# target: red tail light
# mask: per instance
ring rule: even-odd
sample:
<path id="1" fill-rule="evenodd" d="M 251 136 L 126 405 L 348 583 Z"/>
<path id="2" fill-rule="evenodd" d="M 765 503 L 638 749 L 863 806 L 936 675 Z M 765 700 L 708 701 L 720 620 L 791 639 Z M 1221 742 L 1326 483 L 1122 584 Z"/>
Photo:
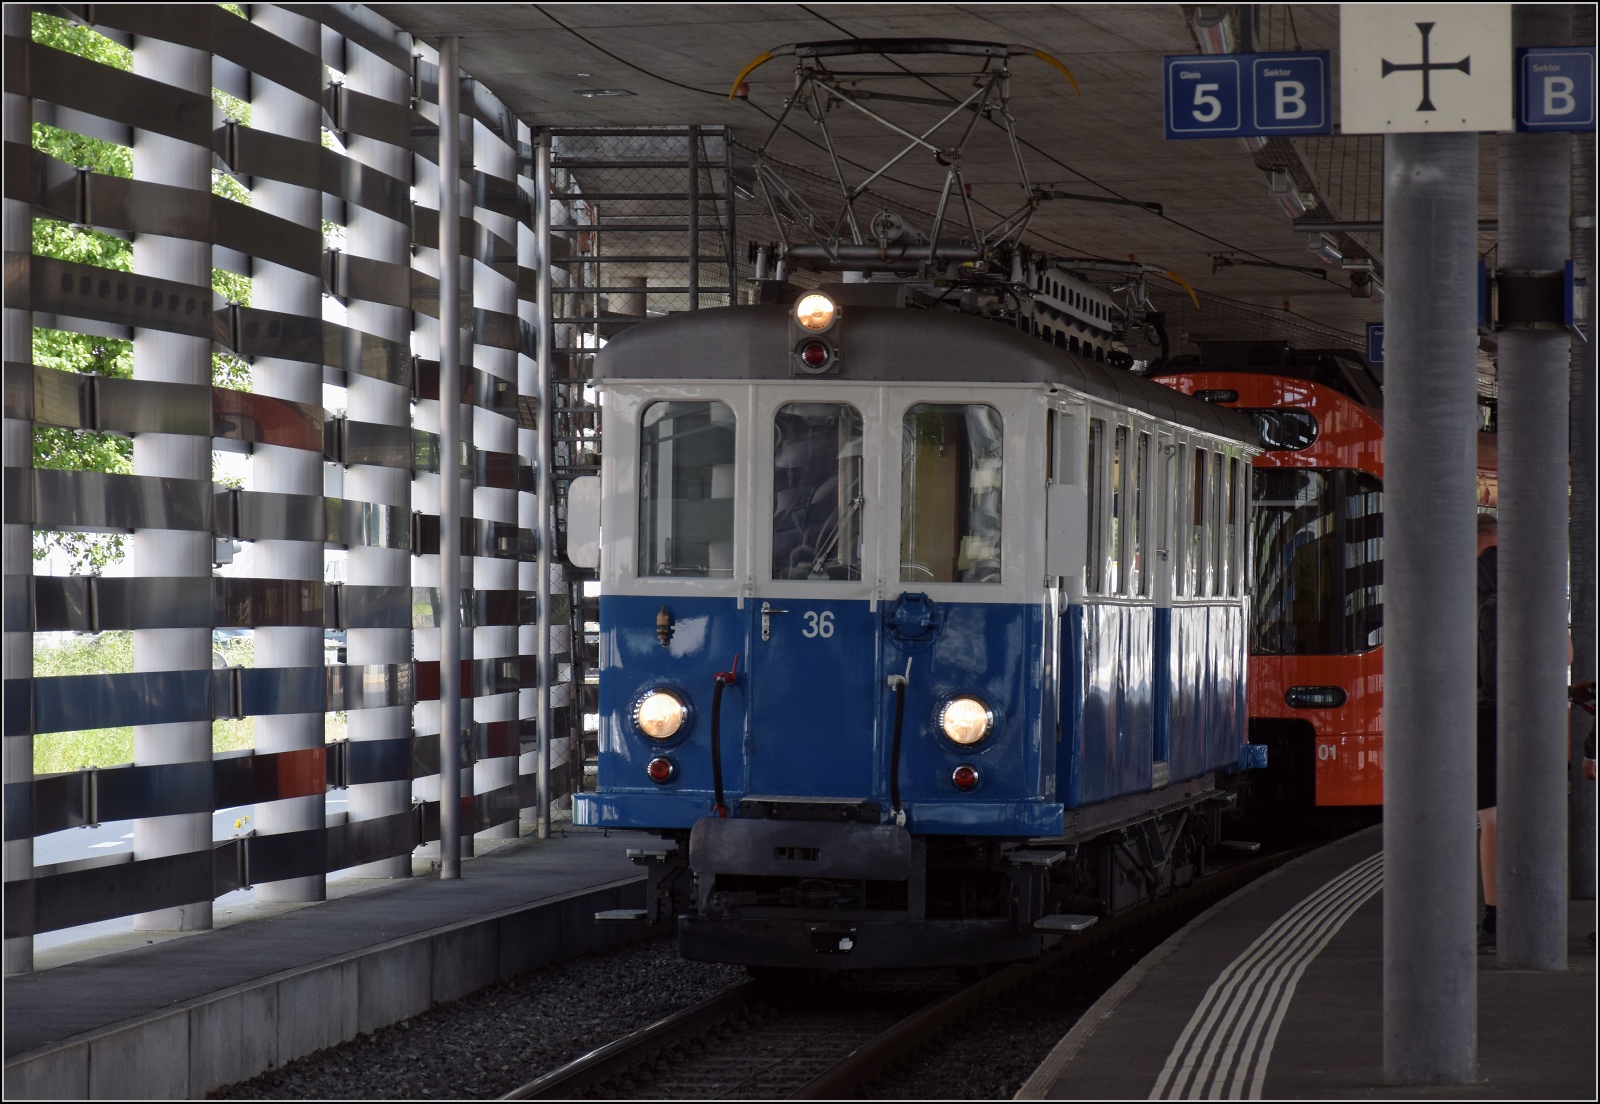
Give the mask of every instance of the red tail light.
<path id="1" fill-rule="evenodd" d="M 957 789 L 966 792 L 975 788 L 979 780 L 979 775 L 975 768 L 965 763 L 955 768 L 952 774 L 952 782 Z"/>
<path id="2" fill-rule="evenodd" d="M 800 355 L 804 363 L 811 369 L 819 370 L 825 366 L 830 358 L 830 351 L 826 344 L 821 341 L 814 340 L 808 342 L 801 348 Z"/>
<path id="3" fill-rule="evenodd" d="M 658 784 L 664 784 L 672 780 L 676 773 L 676 768 L 672 761 L 664 757 L 658 757 L 651 760 L 647 767 L 647 773 L 651 780 Z"/>

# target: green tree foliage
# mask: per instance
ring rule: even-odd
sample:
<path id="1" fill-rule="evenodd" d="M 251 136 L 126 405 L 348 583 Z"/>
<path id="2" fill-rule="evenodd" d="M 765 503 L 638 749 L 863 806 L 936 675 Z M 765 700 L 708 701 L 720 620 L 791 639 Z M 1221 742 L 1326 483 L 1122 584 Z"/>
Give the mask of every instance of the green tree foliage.
<path id="1" fill-rule="evenodd" d="M 132 50 L 91 29 L 62 18 L 34 11 L 32 15 L 31 34 L 33 41 L 126 71 L 132 69 Z"/>
<path id="2" fill-rule="evenodd" d="M 35 466 L 68 470 L 126 473 L 132 471 L 132 441 L 113 435 L 36 426 L 34 448 Z M 58 369 L 126 378 L 132 375 L 132 342 L 37 327 L 33 335 L 33 363 Z M 49 219 L 33 220 L 33 253 L 124 272 L 132 270 L 132 250 L 129 242 L 110 233 Z M 126 178 L 133 176 L 131 148 L 39 123 L 32 124 L 32 146 L 65 162 L 102 174 Z M 31 18 L 33 41 L 125 71 L 132 69 L 132 51 L 90 28 L 36 11 Z M 42 560 L 55 548 L 67 553 L 74 573 L 96 573 L 124 558 L 127 538 L 114 534 L 39 533 L 35 536 L 34 557 Z M 242 357 L 220 352 L 213 354 L 212 384 L 237 390 L 251 390 L 250 366 Z M 213 268 L 212 289 L 227 302 L 250 306 L 252 284 L 248 276 Z M 248 206 L 253 198 L 237 178 L 219 170 L 212 170 L 212 192 Z M 250 104 L 214 88 L 212 97 L 222 116 L 249 126 Z M 222 5 L 243 18 L 237 6 Z"/>

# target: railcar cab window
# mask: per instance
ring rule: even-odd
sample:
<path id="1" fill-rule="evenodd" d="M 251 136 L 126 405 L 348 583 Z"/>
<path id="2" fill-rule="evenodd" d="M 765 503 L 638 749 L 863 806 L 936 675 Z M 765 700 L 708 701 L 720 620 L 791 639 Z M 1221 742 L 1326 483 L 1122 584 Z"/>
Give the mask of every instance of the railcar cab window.
<path id="1" fill-rule="evenodd" d="M 730 407 L 718 401 L 672 401 L 651 403 L 642 413 L 640 447 L 639 552 L 639 576 L 731 578 L 733 572 L 735 419 Z"/>
<path id="2" fill-rule="evenodd" d="M 774 419 L 772 579 L 859 580 L 861 576 L 863 525 L 863 419 L 852 405 L 829 403 L 793 403 L 779 408 Z"/>
<path id="3" fill-rule="evenodd" d="M 901 581 L 915 583 L 1001 583 L 1001 508 L 1003 421 L 994 407 L 978 404 L 918 404 L 905 413 L 902 432 Z"/>

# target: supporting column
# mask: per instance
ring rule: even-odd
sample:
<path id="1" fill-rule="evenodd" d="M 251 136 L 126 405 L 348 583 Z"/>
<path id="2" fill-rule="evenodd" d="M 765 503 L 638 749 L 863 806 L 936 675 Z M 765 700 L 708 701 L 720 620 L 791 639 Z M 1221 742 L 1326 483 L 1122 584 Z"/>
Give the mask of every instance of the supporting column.
<path id="1" fill-rule="evenodd" d="M 134 130 L 133 159 L 134 179 L 190 189 L 197 204 L 209 202 L 212 150 L 146 130 Z M 214 547 L 210 532 L 139 529 L 134 534 L 134 564 L 140 577 L 181 577 L 210 592 Z M 195 385 L 211 384 L 211 341 L 153 329 L 134 329 L 134 378 Z M 134 471 L 137 475 L 208 481 L 212 478 L 211 440 L 203 436 L 142 433 L 133 438 Z M 210 289 L 212 248 L 206 242 L 139 233 L 132 247 L 133 272 Z M 134 38 L 133 73 L 211 98 L 211 59 L 207 52 L 150 38 Z M 133 633 L 135 671 L 211 670 L 212 629 L 143 629 Z M 211 760 L 213 737 L 210 720 L 134 726 L 134 763 L 141 766 Z M 133 852 L 135 861 L 211 849 L 213 817 L 207 812 L 135 819 Z M 204 899 L 135 916 L 137 930 L 208 930 L 212 925 L 212 900 L 207 886 Z"/>
<path id="2" fill-rule="evenodd" d="M 1566 692 L 1567 449 L 1558 428 L 1568 424 L 1569 338 L 1562 328 L 1507 328 L 1499 334 L 1498 773 L 1498 954 L 1501 967 L 1564 970 L 1567 956 L 1567 709 Z M 1568 257 L 1570 153 L 1565 133 L 1503 135 L 1499 152 L 1499 272 L 1559 273 Z M 1514 5 L 1513 40 L 1519 46 L 1563 45 L 1569 38 L 1570 14 L 1564 5 Z"/>
<path id="3" fill-rule="evenodd" d="M 480 750 L 473 767 L 473 793 L 481 796 L 516 784 L 519 746 L 515 743 L 520 692 L 515 688 L 501 692 L 493 685 L 481 688 L 473 706 L 474 734 L 493 732 L 492 725 L 510 732 L 513 743 L 508 750 L 500 741 L 476 739 Z M 511 415 L 484 408 L 477 399 L 469 400 L 466 413 L 472 419 L 474 444 L 483 450 L 515 456 L 517 452 L 517 423 Z M 517 174 L 515 150 L 500 134 L 472 122 L 472 162 L 478 171 L 514 184 Z M 474 311 L 480 308 L 513 318 L 517 316 L 516 282 L 486 264 L 471 263 Z M 485 522 L 518 524 L 518 491 L 513 488 L 475 486 L 471 492 L 473 526 L 481 532 Z M 474 588 L 480 591 L 518 591 L 520 564 L 517 559 L 491 555 L 492 549 L 478 548 L 472 565 Z M 519 654 L 519 625 L 476 626 L 472 631 L 475 665 L 489 659 L 516 661 Z M 516 387 L 518 351 L 475 341 L 472 358 L 474 369 Z M 473 222 L 515 245 L 519 223 L 514 216 L 474 205 L 470 210 Z M 515 839 L 519 834 L 519 820 L 515 817 L 477 833 L 481 839 Z M 477 825 L 464 826 L 469 834 Z"/>
<path id="4" fill-rule="evenodd" d="M 536 741 L 531 752 L 522 741 L 523 731 L 538 724 L 539 689 L 537 674 L 533 683 L 524 683 L 519 690 L 518 715 L 518 778 L 527 805 L 518 810 L 521 822 L 538 824 L 537 793 L 538 754 Z M 517 122 L 518 183 L 529 196 L 538 197 L 533 152 L 534 133 L 525 122 Z M 538 362 L 536 349 L 520 351 L 517 357 L 517 389 L 521 408 L 528 409 L 538 392 Z M 541 255 L 530 219 L 515 224 L 518 266 L 537 272 Z M 533 534 L 536 542 L 540 533 L 536 482 L 533 487 L 522 487 L 517 494 L 518 525 Z M 537 427 L 542 423 L 536 412 L 532 419 L 522 415 L 517 432 L 517 456 L 538 464 Z M 539 324 L 538 303 L 519 290 L 516 308 L 520 324 L 537 334 Z M 518 590 L 536 593 L 538 576 L 536 547 L 533 560 L 518 563 Z M 538 623 L 518 627 L 518 655 L 537 655 Z M 535 782 L 532 791 L 522 780 L 531 778 Z"/>
<path id="5" fill-rule="evenodd" d="M 30 725 L 27 732 L 3 735 L 3 768 L 5 823 L 20 821 L 28 826 L 26 834 L 3 841 L 4 909 L 10 915 L 31 916 L 33 851 L 31 781 L 33 773 L 33 739 Z M 3 580 L 6 608 L 34 570 L 31 555 L 32 532 L 30 524 L 3 525 Z M 5 625 L 2 674 L 15 693 L 32 693 L 32 634 L 26 625 Z M 3 464 L 31 481 L 33 422 L 7 417 L 3 425 Z M 31 364 L 32 313 L 6 307 L 3 320 L 4 361 L 8 364 Z M 26 201 L 6 198 L 4 202 L 4 248 L 7 254 L 27 256 L 31 253 L 32 208 Z M 7 143 L 29 145 L 32 103 L 26 95 L 4 92 L 4 138 Z M 3 970 L 7 975 L 33 970 L 32 935 L 5 937 Z M 4 36 L 26 45 L 30 37 L 30 10 L 21 4 L 4 6 Z"/>
<path id="6" fill-rule="evenodd" d="M 251 78 L 252 127 L 314 144 L 320 141 L 321 104 L 257 75 Z M 254 490 L 321 497 L 324 484 L 322 453 L 258 443 L 254 449 L 249 472 Z M 307 318 L 321 317 L 321 277 L 258 259 L 252 267 L 252 306 Z M 256 664 L 263 668 L 321 668 L 324 663 L 324 630 L 319 627 L 264 627 L 254 630 Z M 256 360 L 252 374 L 254 389 L 261 394 L 321 406 L 323 374 L 322 364 L 262 357 Z M 265 540 L 255 542 L 254 575 L 264 578 L 321 580 L 324 574 L 322 542 Z M 325 712 L 257 717 L 254 723 L 254 747 L 259 754 L 323 747 L 325 740 Z M 259 177 L 253 193 L 256 208 L 304 226 L 319 226 L 322 211 L 320 191 Z M 258 803 L 255 808 L 255 827 L 263 835 L 319 828 L 325 824 L 325 793 Z M 252 22 L 316 56 L 320 48 L 320 27 L 316 22 L 283 6 L 255 5 Z M 315 901 L 325 899 L 326 874 L 320 874 L 258 885 L 257 899 L 263 901 Z"/>
<path id="7" fill-rule="evenodd" d="M 1385 544 L 1386 602 L 1385 648 L 1386 744 L 1384 782 L 1384 1077 L 1389 1083 L 1465 1083 L 1476 1077 L 1475 665 L 1476 327 L 1477 138 L 1475 134 L 1393 134 L 1385 136 L 1386 414 Z"/>
<path id="8" fill-rule="evenodd" d="M 1571 676 L 1574 681 L 1595 681 L 1597 668 L 1596 609 L 1596 423 L 1599 416 L 1596 404 L 1597 342 L 1592 305 L 1588 341 L 1571 341 L 1569 380 L 1571 500 L 1570 536 L 1573 657 Z M 1582 777 L 1581 768 L 1585 740 L 1596 718 L 1576 707 L 1571 710 L 1572 738 L 1569 817 L 1569 891 L 1574 900 L 1596 899 L 1597 833 L 1597 784 Z M 1596 256 L 1595 133 L 1574 134 L 1571 139 L 1573 234 L 1573 258 L 1579 272 L 1588 276 L 1592 296 L 1596 278 Z M 1592 39 L 1593 9 L 1586 10 Z"/>
<path id="9" fill-rule="evenodd" d="M 347 205 L 346 249 L 350 254 L 405 266 L 411 265 L 409 225 L 352 203 Z M 347 380 L 347 414 L 351 421 L 410 428 L 410 388 L 350 371 Z M 347 86 L 388 103 L 408 103 L 411 75 L 352 41 L 346 41 Z M 393 506 L 408 515 L 411 502 L 411 472 L 405 468 L 351 464 L 343 475 L 345 499 Z M 347 581 L 353 585 L 410 587 L 411 559 L 409 550 L 351 545 L 347 554 Z M 406 663 L 412 660 L 412 631 L 408 628 L 352 628 L 347 631 L 347 663 L 357 665 Z M 401 813 L 411 808 L 411 782 L 402 780 L 351 785 L 348 792 L 348 815 L 351 823 Z M 348 305 L 349 326 L 409 347 L 412 322 L 410 309 L 354 299 Z M 349 711 L 348 734 L 351 741 L 404 739 L 411 734 L 409 706 L 390 706 Z M 351 133 L 348 146 L 350 158 L 405 182 L 413 177 L 410 149 Z M 402 878 L 411 875 L 411 856 L 401 855 L 355 868 L 356 876 Z"/>
<path id="10" fill-rule="evenodd" d="M 460 670 L 461 644 L 461 494 L 460 463 L 461 389 L 460 350 L 461 346 L 459 38 L 448 36 L 441 40 L 439 71 L 440 119 L 440 212 L 439 223 L 440 271 L 440 770 L 440 878 L 454 879 L 460 876 L 462 826 L 460 822 L 462 701 Z"/>
<path id="11" fill-rule="evenodd" d="M 551 561 L 555 536 L 551 468 L 554 426 L 552 374 L 553 316 L 551 266 L 551 134 L 547 128 L 539 133 L 536 149 L 536 213 L 538 309 L 537 460 L 537 633 L 538 709 L 537 836 L 542 840 L 550 837 L 552 709 L 551 620 Z"/>

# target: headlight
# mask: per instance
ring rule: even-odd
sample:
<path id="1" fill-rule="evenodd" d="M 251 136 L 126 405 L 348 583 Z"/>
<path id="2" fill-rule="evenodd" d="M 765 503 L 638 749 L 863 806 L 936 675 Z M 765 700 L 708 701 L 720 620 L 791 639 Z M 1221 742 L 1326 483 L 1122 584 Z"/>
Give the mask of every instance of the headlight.
<path id="1" fill-rule="evenodd" d="M 805 329 L 814 333 L 821 333 L 830 328 L 835 319 L 837 311 L 835 303 L 826 295 L 814 292 L 802 296 L 798 301 L 795 308 L 795 319 Z"/>
<path id="2" fill-rule="evenodd" d="M 959 697 L 951 700 L 944 705 L 939 714 L 939 724 L 945 736 L 959 745 L 968 746 L 978 743 L 990 733 L 994 725 L 995 713 L 982 701 L 973 697 Z"/>
<path id="3" fill-rule="evenodd" d="M 682 727 L 688 716 L 688 709 L 685 703 L 675 695 L 665 690 L 654 690 L 640 699 L 633 710 L 633 720 L 636 727 L 644 736 L 657 740 L 666 740 L 675 735 Z"/>

